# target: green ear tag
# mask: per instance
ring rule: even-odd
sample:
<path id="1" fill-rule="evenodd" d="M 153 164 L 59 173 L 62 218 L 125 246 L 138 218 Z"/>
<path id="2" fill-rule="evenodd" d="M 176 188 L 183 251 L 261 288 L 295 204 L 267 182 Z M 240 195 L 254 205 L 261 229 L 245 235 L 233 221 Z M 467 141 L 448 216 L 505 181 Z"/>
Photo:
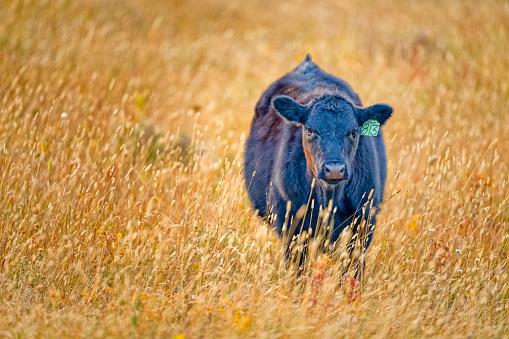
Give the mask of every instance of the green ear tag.
<path id="1" fill-rule="evenodd" d="M 380 124 L 378 121 L 371 119 L 370 119 L 363 124 L 361 131 L 361 135 L 372 136 L 377 136 L 379 129 Z"/>

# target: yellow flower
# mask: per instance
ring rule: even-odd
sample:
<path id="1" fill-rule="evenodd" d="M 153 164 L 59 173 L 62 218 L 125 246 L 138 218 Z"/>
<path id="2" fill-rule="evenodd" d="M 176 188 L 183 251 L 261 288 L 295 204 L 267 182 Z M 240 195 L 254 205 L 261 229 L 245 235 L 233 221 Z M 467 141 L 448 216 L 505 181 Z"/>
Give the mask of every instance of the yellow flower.
<path id="1" fill-rule="evenodd" d="M 234 326 L 237 330 L 241 330 L 249 328 L 251 325 L 251 319 L 247 316 L 243 316 L 239 314 L 235 314 L 234 317 Z"/>
<path id="2" fill-rule="evenodd" d="M 419 224 L 418 223 L 421 218 L 421 214 L 416 214 L 412 216 L 410 220 L 406 222 L 406 225 L 409 230 L 413 232 L 418 233 L 419 228 Z"/>
<path id="3" fill-rule="evenodd" d="M 118 238 L 122 237 L 122 234 L 117 232 L 116 234 L 115 232 L 115 236 Z"/>

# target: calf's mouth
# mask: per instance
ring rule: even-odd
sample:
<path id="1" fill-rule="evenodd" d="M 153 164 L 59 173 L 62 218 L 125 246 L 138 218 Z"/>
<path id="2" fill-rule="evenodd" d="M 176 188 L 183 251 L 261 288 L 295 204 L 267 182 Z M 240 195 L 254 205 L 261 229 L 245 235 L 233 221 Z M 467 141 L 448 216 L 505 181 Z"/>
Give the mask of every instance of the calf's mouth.
<path id="1" fill-rule="evenodd" d="M 332 189 L 338 186 L 339 184 L 348 180 L 349 179 L 346 178 L 342 179 L 320 179 L 321 182 L 323 187 L 328 190 Z"/>

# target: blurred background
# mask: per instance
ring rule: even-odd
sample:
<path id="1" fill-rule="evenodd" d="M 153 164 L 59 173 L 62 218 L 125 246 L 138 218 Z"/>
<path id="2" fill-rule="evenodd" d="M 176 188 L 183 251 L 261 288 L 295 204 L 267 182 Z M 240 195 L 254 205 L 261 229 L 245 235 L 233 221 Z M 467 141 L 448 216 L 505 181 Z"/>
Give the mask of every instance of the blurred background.
<path id="1" fill-rule="evenodd" d="M 177 1 L 6 1 L 0 7 L 0 44 L 4 88 L 24 66 L 26 81 L 44 83 L 27 110 L 54 107 L 54 112 L 66 110 L 73 120 L 103 118 L 118 109 L 130 119 L 143 119 L 158 128 L 191 130 L 194 115 L 200 113 L 199 123 L 211 126 L 224 125 L 226 135 L 235 142 L 239 134 L 247 131 L 256 101 L 270 83 L 292 69 L 309 53 L 323 69 L 346 80 L 360 96 L 364 104 L 385 102 L 395 106 L 395 116 L 387 127 L 389 137 L 403 131 L 406 137 L 422 138 L 431 128 L 441 135 L 447 130 L 460 129 L 474 138 L 485 138 L 486 134 L 500 134 L 499 115 L 507 108 L 508 82 L 503 75 L 508 68 L 508 56 L 506 52 L 509 5 L 502 1 L 369 1 L 311 1 L 299 0 L 290 2 L 201 0 Z M 75 98 L 88 90 L 95 94 L 87 108 L 77 106 Z M 60 96 L 47 94 L 49 86 L 69 87 L 69 92 Z M 136 97 L 142 112 L 136 111 Z M 469 127 L 475 123 L 475 132 Z"/>

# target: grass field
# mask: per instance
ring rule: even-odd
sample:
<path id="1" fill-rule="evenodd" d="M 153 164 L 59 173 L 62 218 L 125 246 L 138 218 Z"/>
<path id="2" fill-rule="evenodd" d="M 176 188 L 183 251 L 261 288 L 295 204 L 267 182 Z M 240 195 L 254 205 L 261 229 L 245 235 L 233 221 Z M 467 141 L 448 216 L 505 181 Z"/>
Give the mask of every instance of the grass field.
<path id="1" fill-rule="evenodd" d="M 300 337 L 509 337 L 509 75 L 509 4 L 504 1 L 320 1 L 138 0 L 14 0 L 0 0 L 0 338 L 57 337 L 157 337 L 166 338 L 235 337 L 289 338 Z M 257 99 L 270 83 L 295 67 L 308 52 L 320 67 L 348 81 L 366 105 L 383 102 L 394 106 L 394 115 L 384 128 L 389 162 L 385 199 L 366 263 L 365 277 L 357 294 L 348 283 L 340 285 L 336 258 L 313 258 L 301 278 L 286 270 L 277 236 L 252 211 L 242 182 L 243 147 Z"/>

